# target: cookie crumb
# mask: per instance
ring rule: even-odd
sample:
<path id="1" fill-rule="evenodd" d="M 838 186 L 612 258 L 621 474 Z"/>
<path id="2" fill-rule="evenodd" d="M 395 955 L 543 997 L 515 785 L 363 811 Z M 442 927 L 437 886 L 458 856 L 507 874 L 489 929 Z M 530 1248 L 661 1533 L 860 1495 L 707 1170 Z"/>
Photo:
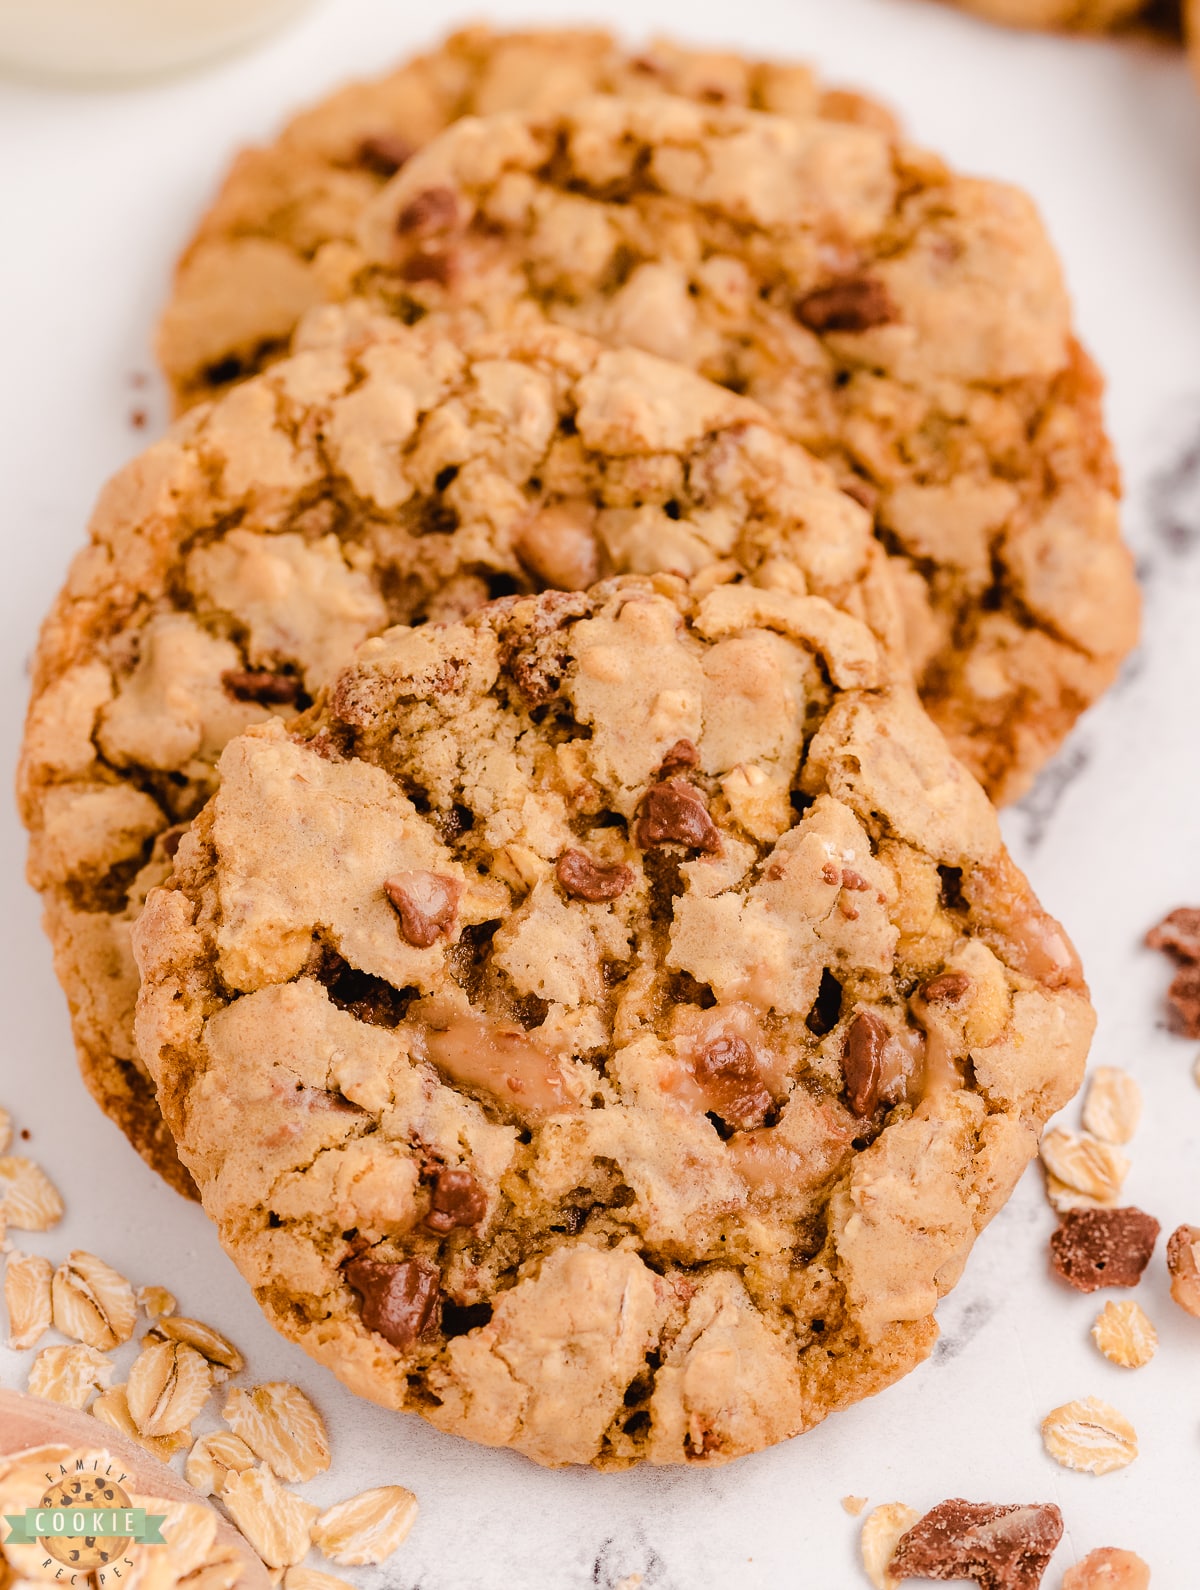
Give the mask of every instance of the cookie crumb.
<path id="1" fill-rule="evenodd" d="M 148 420 L 148 416 L 145 409 L 138 407 L 129 410 L 129 422 L 131 427 L 136 430 L 141 430 L 146 427 Z"/>
<path id="2" fill-rule="evenodd" d="M 868 1498 L 854 1495 L 846 1495 L 841 1500 L 841 1505 L 845 1512 L 854 1517 L 860 1516 L 866 1507 Z"/>
<path id="3" fill-rule="evenodd" d="M 1186 1224 L 1178 1227 L 1169 1238 L 1167 1246 L 1167 1263 L 1171 1278 L 1171 1296 L 1178 1305 L 1193 1316 L 1200 1317 L 1200 1228 Z"/>
<path id="4" fill-rule="evenodd" d="M 1106 1546 L 1093 1551 L 1065 1573 L 1061 1590 L 1148 1590 L 1150 1583 L 1150 1568 L 1136 1553 Z"/>
<path id="5" fill-rule="evenodd" d="M 1065 1215 L 1050 1240 L 1052 1270 L 1062 1279 L 1080 1292 L 1091 1292 L 1104 1287 L 1131 1287 L 1137 1285 L 1151 1257 L 1160 1229 L 1158 1221 L 1138 1208 L 1096 1208 L 1072 1210 Z"/>

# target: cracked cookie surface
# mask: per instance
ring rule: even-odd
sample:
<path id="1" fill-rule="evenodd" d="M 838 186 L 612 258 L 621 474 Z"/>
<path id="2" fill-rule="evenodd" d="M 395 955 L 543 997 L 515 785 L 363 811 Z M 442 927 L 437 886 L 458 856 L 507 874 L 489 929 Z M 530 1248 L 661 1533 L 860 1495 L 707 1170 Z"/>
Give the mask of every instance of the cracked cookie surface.
<path id="1" fill-rule="evenodd" d="M 360 261 L 348 264 L 342 285 L 407 318 L 466 301 L 502 319 L 512 306 L 528 306 L 617 344 L 638 346 L 684 363 L 766 405 L 792 437 L 830 462 L 844 487 L 870 506 L 904 600 L 910 655 L 924 702 L 957 753 L 998 802 L 1019 796 L 1080 714 L 1108 686 L 1137 635 L 1139 606 L 1131 559 L 1119 536 L 1117 475 L 1101 419 L 1101 379 L 1072 335 L 1070 308 L 1058 261 L 1030 199 L 1009 186 L 957 176 L 936 159 L 870 127 L 812 119 L 801 122 L 659 95 L 634 101 L 601 96 L 546 114 L 513 113 L 461 120 L 409 160 L 360 217 Z"/>
<path id="2" fill-rule="evenodd" d="M 601 29 L 565 29 L 500 32 L 476 25 L 451 34 L 440 47 L 374 80 L 351 83 L 290 120 L 273 143 L 239 153 L 180 261 L 158 336 L 158 357 L 180 408 L 212 396 L 284 353 L 301 314 L 337 293 L 363 207 L 417 149 L 462 115 L 569 105 L 592 93 L 650 94 L 665 91 L 715 103 L 739 104 L 801 119 L 816 117 L 891 126 L 886 109 L 855 93 L 822 85 L 802 63 L 751 61 L 728 52 L 687 49 L 663 39 L 633 53 Z"/>
<path id="3" fill-rule="evenodd" d="M 40 639 L 20 770 L 21 810 L 31 833 L 29 877 L 41 893 L 85 1077 L 95 1097 L 147 1158 L 184 1190 L 189 1189 L 132 1038 L 137 979 L 128 936 L 149 886 L 165 878 L 180 831 L 214 790 L 217 758 L 229 738 L 254 722 L 303 710 L 365 638 L 396 622 L 454 617 L 509 591 L 586 586 L 605 573 L 682 565 L 721 580 L 740 567 L 864 615 L 897 655 L 902 651 L 886 576 L 862 508 L 835 490 L 826 468 L 783 439 L 760 409 L 686 371 L 636 352 L 617 352 L 540 320 L 524 334 L 445 336 L 429 322 L 412 330 L 330 308 L 308 326 L 308 349 L 197 410 L 111 481 Z"/>
<path id="4" fill-rule="evenodd" d="M 152 892 L 133 936 L 142 977 L 136 1031 L 169 1124 L 220 1233 L 271 1321 L 360 1393 L 481 1443 L 512 1447 L 543 1464 L 720 1463 L 796 1434 L 910 1370 L 936 1339 L 932 1310 L 1035 1151 L 1042 1123 L 1078 1086 L 1094 1018 L 1072 949 L 1004 852 L 994 812 L 861 620 L 814 594 L 728 569 L 726 577 L 622 576 L 583 590 L 498 600 L 456 623 L 396 628 L 368 642 L 308 715 L 253 727 L 224 750 L 219 789 L 178 845 L 172 882 Z"/>

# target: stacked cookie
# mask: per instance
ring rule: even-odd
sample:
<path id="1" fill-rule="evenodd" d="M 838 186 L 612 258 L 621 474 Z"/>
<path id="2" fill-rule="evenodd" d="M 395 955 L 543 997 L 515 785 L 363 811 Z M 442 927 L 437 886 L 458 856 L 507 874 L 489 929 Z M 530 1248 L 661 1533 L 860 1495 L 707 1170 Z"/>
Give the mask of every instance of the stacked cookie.
<path id="1" fill-rule="evenodd" d="M 271 1320 L 363 1395 L 545 1463 L 720 1462 L 791 1435 L 902 1374 L 931 1350 L 934 1308 L 1080 1078 L 1093 1019 L 1075 953 L 1005 853 L 991 802 L 1022 790 L 1133 644 L 1138 610 L 1093 368 L 1074 340 L 1060 271 L 1028 200 L 910 148 L 880 111 L 793 68 L 662 48 L 634 59 L 600 34 L 495 36 L 475 29 L 378 83 L 348 89 L 239 162 L 183 263 L 161 347 L 184 417 L 108 487 L 39 646 L 20 783 L 32 857 L 89 1087 L 152 1165 L 204 1204 Z"/>

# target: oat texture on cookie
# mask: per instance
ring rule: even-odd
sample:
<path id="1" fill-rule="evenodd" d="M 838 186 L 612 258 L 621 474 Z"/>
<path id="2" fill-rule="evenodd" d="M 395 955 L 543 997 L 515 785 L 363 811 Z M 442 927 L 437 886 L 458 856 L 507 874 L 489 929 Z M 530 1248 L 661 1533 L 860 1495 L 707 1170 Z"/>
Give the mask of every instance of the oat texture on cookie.
<path id="1" fill-rule="evenodd" d="M 303 719 L 259 724 L 225 748 L 218 791 L 179 843 L 171 885 L 153 891 L 133 936 L 142 976 L 137 1032 L 168 1122 L 224 1241 L 274 1324 L 361 1393 L 481 1443 L 512 1447 L 543 1464 L 719 1463 L 785 1438 L 892 1381 L 928 1354 L 937 1333 L 932 1312 L 1036 1149 L 1041 1124 L 1078 1086 L 1093 1018 L 1072 949 L 1004 852 L 994 813 L 861 619 L 766 565 L 750 573 L 618 576 L 585 590 L 499 599 L 459 622 L 397 628 L 369 642 Z"/>
<path id="2" fill-rule="evenodd" d="M 826 468 L 781 439 L 760 409 L 688 372 L 637 352 L 608 352 L 581 336 L 539 321 L 527 333 L 472 337 L 463 322 L 413 328 L 329 308 L 309 323 L 304 351 L 191 414 L 109 484 L 40 639 L 21 765 L 21 809 L 31 832 L 29 876 L 41 893 L 85 1077 L 98 1100 L 147 1158 L 185 1190 L 188 1186 L 132 1039 L 137 979 L 128 934 L 149 888 L 166 877 L 181 830 L 212 792 L 224 743 L 251 724 L 303 710 L 364 639 L 393 623 L 453 617 L 505 592 L 586 586 L 609 571 L 710 568 L 717 581 L 739 568 L 867 617 L 893 653 L 902 647 L 866 513 L 835 490 Z"/>
<path id="3" fill-rule="evenodd" d="M 729 52 L 689 49 L 662 39 L 632 53 L 609 34 L 592 28 L 498 32 L 480 25 L 454 32 L 433 52 L 410 59 L 376 80 L 352 82 L 290 120 L 272 143 L 240 152 L 180 260 L 158 335 L 158 356 L 180 408 L 211 397 L 285 353 L 295 326 L 307 309 L 337 295 L 353 260 L 360 211 L 420 147 L 461 116 L 521 109 L 550 110 L 599 92 L 638 96 L 668 92 L 711 103 L 742 105 L 802 120 L 817 117 L 891 127 L 890 113 L 856 93 L 825 86 L 801 63 L 750 60 Z"/>
<path id="4" fill-rule="evenodd" d="M 676 359 L 768 406 L 791 435 L 831 463 L 844 486 L 871 507 L 904 601 L 910 653 L 925 703 L 962 759 L 998 801 L 1019 796 L 1086 706 L 1108 686 L 1137 635 L 1138 601 L 1131 559 L 1119 536 L 1117 475 L 1102 420 L 1100 376 L 1072 334 L 1070 306 L 1058 261 L 1030 198 L 1015 188 L 955 175 L 939 160 L 872 126 L 811 118 L 801 121 L 660 95 L 632 100 L 598 95 L 563 110 L 462 119 L 407 162 L 361 214 L 358 263 L 350 260 L 340 291 L 364 293 L 407 318 L 455 303 L 487 304 L 499 318 L 523 304 L 609 340 Z"/>

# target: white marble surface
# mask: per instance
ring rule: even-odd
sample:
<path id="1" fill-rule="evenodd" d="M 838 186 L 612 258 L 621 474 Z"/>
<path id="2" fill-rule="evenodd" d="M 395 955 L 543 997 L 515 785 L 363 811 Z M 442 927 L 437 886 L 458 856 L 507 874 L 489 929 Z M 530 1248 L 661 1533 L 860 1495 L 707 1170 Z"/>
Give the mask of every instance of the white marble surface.
<path id="1" fill-rule="evenodd" d="M 1160 1255 L 1140 1295 L 1161 1330 L 1159 1357 L 1136 1375 L 1108 1365 L 1087 1338 L 1097 1304 L 1049 1281 L 1044 1246 L 1053 1222 L 1033 1173 L 979 1244 L 966 1278 L 940 1311 L 944 1337 L 932 1361 L 892 1391 L 786 1446 L 717 1472 L 546 1473 L 517 1458 L 473 1448 L 355 1401 L 263 1324 L 199 1211 L 161 1187 L 77 1085 L 66 1016 L 22 871 L 24 840 L 9 805 L 1 807 L 0 1095 L 69 1196 L 68 1220 L 30 1245 L 57 1258 L 75 1244 L 101 1251 L 138 1281 L 162 1281 L 241 1342 L 258 1377 L 292 1377 L 310 1390 L 330 1421 L 335 1469 L 307 1489 L 321 1502 L 385 1479 L 412 1485 L 423 1507 L 414 1535 L 386 1569 L 362 1571 L 360 1584 L 410 1590 L 608 1590 L 638 1572 L 645 1590 L 706 1586 L 836 1590 L 862 1582 L 853 1555 L 857 1526 L 837 1505 L 846 1492 L 928 1506 L 946 1496 L 1061 1503 L 1068 1531 L 1046 1585 L 1097 1544 L 1135 1547 L 1153 1564 L 1155 1590 L 1185 1590 L 1197 1582 L 1193 1503 L 1200 1464 L 1200 1326 L 1169 1304 Z M 1165 1225 L 1200 1219 L 1200 1093 L 1190 1074 L 1197 1049 L 1161 1027 L 1165 965 L 1138 946 L 1141 932 L 1168 908 L 1200 896 L 1200 108 L 1179 57 L 1148 44 L 1062 41 L 1004 34 L 923 0 L 752 0 L 718 8 L 671 0 L 596 0 L 587 12 L 564 0 L 493 1 L 496 21 L 604 19 L 635 37 L 657 30 L 816 59 L 833 79 L 863 85 L 896 105 L 918 136 L 964 168 L 1016 180 L 1035 191 L 1068 264 L 1083 333 L 1110 376 L 1109 412 L 1128 482 L 1127 527 L 1146 577 L 1146 642 L 1119 687 L 1083 725 L 1027 802 L 1004 819 L 1015 852 L 1080 944 L 1101 1014 L 1093 1061 L 1129 1067 L 1148 1099 L 1127 1192 Z M 379 0 L 327 0 L 288 35 L 199 77 L 119 95 L 78 95 L 0 84 L 0 525 L 5 552 L 0 589 L 0 732 L 6 769 L 15 759 L 35 627 L 79 541 L 97 485 L 162 424 L 162 393 L 132 380 L 150 369 L 149 334 L 175 250 L 236 144 L 267 133 L 287 109 L 351 73 L 368 73 L 483 7 L 475 0 L 422 7 Z M 1114 1401 L 1138 1426 L 1143 1452 L 1131 1469 L 1100 1479 L 1063 1472 L 1042 1455 L 1037 1424 L 1053 1405 L 1089 1393 Z M 24 1362 L 0 1348 L 0 1383 L 21 1384 Z M 149 411 L 145 432 L 130 427 L 133 407 Z"/>

